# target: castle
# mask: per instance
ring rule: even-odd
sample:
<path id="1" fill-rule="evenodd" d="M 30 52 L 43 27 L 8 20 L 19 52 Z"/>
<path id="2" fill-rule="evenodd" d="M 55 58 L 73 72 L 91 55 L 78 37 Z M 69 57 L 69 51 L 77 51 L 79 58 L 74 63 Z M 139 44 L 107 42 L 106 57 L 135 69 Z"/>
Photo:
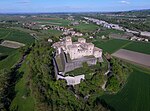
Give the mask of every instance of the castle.
<path id="1" fill-rule="evenodd" d="M 94 56 L 96 58 L 101 58 L 102 56 L 102 49 L 96 47 L 95 48 L 93 43 L 88 43 L 87 44 L 86 39 L 82 38 L 78 38 L 78 42 L 72 42 L 72 41 L 71 37 L 67 37 L 66 36 L 65 41 L 55 43 L 54 45 L 53 43 L 53 46 L 57 51 L 58 54 L 60 54 L 62 50 L 61 50 L 62 48 L 64 52 L 70 56 L 71 60 L 77 59 L 87 56 Z"/>
<path id="2" fill-rule="evenodd" d="M 72 41 L 71 37 L 66 37 L 65 39 L 59 42 L 54 43 L 52 47 L 57 51 L 54 52 L 56 52 L 54 57 L 53 62 L 54 63 L 56 79 L 65 79 L 67 81 L 67 85 L 74 85 L 81 83 L 79 82 L 85 78 L 85 75 L 71 76 L 66 76 L 65 73 L 69 72 L 75 69 L 82 67 L 84 62 L 86 62 L 89 66 L 94 65 L 96 65 L 97 62 L 101 62 L 103 61 L 102 56 L 102 49 L 100 49 L 94 46 L 94 44 L 85 42 L 87 40 L 83 38 L 79 38 L 78 41 L 79 42 L 72 42 Z"/>

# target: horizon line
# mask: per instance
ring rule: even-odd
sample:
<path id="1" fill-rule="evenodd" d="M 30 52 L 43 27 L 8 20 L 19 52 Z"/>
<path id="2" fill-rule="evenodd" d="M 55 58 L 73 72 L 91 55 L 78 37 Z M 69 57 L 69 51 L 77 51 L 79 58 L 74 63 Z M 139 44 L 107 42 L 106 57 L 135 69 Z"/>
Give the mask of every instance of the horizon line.
<path id="1" fill-rule="evenodd" d="M 116 11 L 78 11 L 66 12 L 68 11 L 60 12 L 62 11 L 58 12 L 60 11 L 54 12 L 39 12 L 41 11 L 37 12 L 3 12 L 5 13 L 1 12 L 0 13 L 0 14 L 4 14 L 4 15 L 8 14 L 12 15 L 10 14 L 58 14 L 67 13 L 65 14 L 72 13 L 109 13 L 122 12 L 135 11 L 149 10 L 150 10 L 150 8 L 146 9 L 140 9 L 126 10 L 122 10 L 118 11 L 120 10 Z"/>

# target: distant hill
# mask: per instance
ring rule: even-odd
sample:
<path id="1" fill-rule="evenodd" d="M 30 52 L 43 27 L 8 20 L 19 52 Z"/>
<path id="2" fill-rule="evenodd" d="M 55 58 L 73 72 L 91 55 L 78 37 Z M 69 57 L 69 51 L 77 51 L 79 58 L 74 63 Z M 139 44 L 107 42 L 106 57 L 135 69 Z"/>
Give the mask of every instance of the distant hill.
<path id="1" fill-rule="evenodd" d="M 110 12 L 113 14 L 119 14 L 122 15 L 120 14 L 125 15 L 130 15 L 141 16 L 150 15 L 150 9 L 145 9 L 141 10 L 134 10 L 128 11 L 114 12 Z"/>

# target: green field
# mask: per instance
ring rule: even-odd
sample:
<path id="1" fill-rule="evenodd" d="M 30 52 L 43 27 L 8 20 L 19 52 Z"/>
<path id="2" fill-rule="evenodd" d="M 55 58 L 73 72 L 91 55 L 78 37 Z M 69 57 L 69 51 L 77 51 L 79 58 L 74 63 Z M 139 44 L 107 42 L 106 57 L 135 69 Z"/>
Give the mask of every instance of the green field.
<path id="1" fill-rule="evenodd" d="M 150 43 L 140 42 L 133 42 L 130 44 L 123 48 L 125 49 L 134 51 L 147 54 L 150 54 Z"/>
<path id="2" fill-rule="evenodd" d="M 81 23 L 81 24 L 74 26 L 72 26 L 73 28 L 79 30 L 79 31 L 84 33 L 88 32 L 92 32 L 99 28 L 97 25 L 93 24 L 87 24 Z"/>
<path id="3" fill-rule="evenodd" d="M 116 39 L 112 39 L 110 40 L 105 41 L 101 40 L 98 40 L 93 42 L 97 47 L 102 48 L 104 52 L 108 52 L 112 54 L 113 53 L 122 48 L 125 49 L 138 52 L 146 54 L 150 54 L 150 43 L 142 42 L 135 42 L 127 40 Z"/>
<path id="4" fill-rule="evenodd" d="M 57 37 L 61 35 L 62 33 L 62 31 L 54 30 L 42 30 L 41 32 L 46 35 L 48 36 L 46 37 L 53 36 L 57 36 Z"/>
<path id="5" fill-rule="evenodd" d="M 21 56 L 21 55 L 17 49 L 9 48 L 1 46 L 0 47 L 0 53 L 8 56 L 8 57 L 0 61 L 0 69 L 9 68 L 10 68 L 18 61 Z"/>
<path id="6" fill-rule="evenodd" d="M 0 46 L 0 53 L 2 53 L 8 55 L 15 51 L 16 49 L 4 47 L 5 46 Z"/>
<path id="7" fill-rule="evenodd" d="M 112 29 L 104 29 L 106 30 L 101 30 L 100 32 L 95 35 L 100 37 L 104 35 L 105 36 L 109 37 L 110 34 L 123 34 L 125 32 L 121 31 Z"/>
<path id="8" fill-rule="evenodd" d="M 34 42 L 34 38 L 29 34 L 18 30 L 10 29 L 6 29 L 0 28 L 0 38 L 6 40 L 10 40 L 20 42 L 26 44 L 30 44 Z"/>
<path id="9" fill-rule="evenodd" d="M 30 44 L 34 42 L 34 38 L 27 33 L 26 33 L 19 31 L 12 31 L 10 35 L 5 38 L 5 39 L 19 42 L 26 44 Z"/>
<path id="10" fill-rule="evenodd" d="M 136 68 L 134 68 L 134 70 L 132 74 L 129 77 L 127 81 L 127 83 L 121 91 L 114 95 L 105 95 L 101 97 L 103 99 L 109 104 L 117 110 L 115 111 L 150 111 L 150 79 L 150 74 L 149 72 L 145 72 Z"/>
<path id="11" fill-rule="evenodd" d="M 47 20 L 45 19 L 40 18 L 42 19 L 33 20 L 35 21 L 33 22 L 37 22 L 41 24 L 48 24 L 62 26 L 68 26 L 69 23 L 70 25 L 70 21 L 68 20 L 63 19 L 59 18 L 55 18 Z"/>
<path id="12" fill-rule="evenodd" d="M 116 51 L 130 43 L 130 41 L 124 40 L 114 39 L 110 39 L 112 40 L 104 41 L 97 41 L 93 42 L 96 46 L 102 49 L 103 49 L 104 52 L 114 53 Z"/>
<path id="13" fill-rule="evenodd" d="M 10 68 L 16 63 L 17 63 L 17 62 L 21 57 L 21 55 L 19 51 L 17 49 L 16 51 L 12 51 L 14 52 L 8 56 L 8 57 L 1 61 L 0 62 L 0 69 L 2 69 L 7 68 L 5 69 Z"/>
<path id="14" fill-rule="evenodd" d="M 133 67 L 133 72 L 129 77 L 126 84 L 122 90 L 116 94 L 114 95 L 105 95 L 101 97 L 103 99 L 110 105 L 115 108 L 116 111 L 150 111 L 149 103 L 150 103 L 150 82 L 150 75 L 149 71 L 145 71 L 145 69 L 141 69 L 136 67 Z M 129 50 L 143 53 L 148 54 L 150 54 L 150 45 L 149 43 L 141 42 L 136 42 L 124 40 L 114 39 L 110 39 L 112 40 L 104 41 L 97 41 L 93 42 L 96 46 L 103 49 L 105 53 L 106 52 L 113 53 L 118 50 L 122 48 Z"/>
<path id="15" fill-rule="evenodd" d="M 2 39 L 6 37 L 7 37 L 8 34 L 9 36 L 10 31 L 11 30 L 7 29 L 0 28 L 0 39 Z"/>
<path id="16" fill-rule="evenodd" d="M 27 33 L 17 30 L 12 29 L 8 29 L 0 28 L 0 38 L 4 40 L 10 40 L 19 42 L 23 43 L 27 45 L 29 45 L 35 41 L 34 38 Z M 18 50 L 18 49 L 9 48 L 2 46 L 0 46 L 0 53 L 4 55 L 7 55 L 8 57 L 0 61 L 0 69 L 6 68 L 10 68 L 20 59 L 21 55 L 19 51 Z"/>

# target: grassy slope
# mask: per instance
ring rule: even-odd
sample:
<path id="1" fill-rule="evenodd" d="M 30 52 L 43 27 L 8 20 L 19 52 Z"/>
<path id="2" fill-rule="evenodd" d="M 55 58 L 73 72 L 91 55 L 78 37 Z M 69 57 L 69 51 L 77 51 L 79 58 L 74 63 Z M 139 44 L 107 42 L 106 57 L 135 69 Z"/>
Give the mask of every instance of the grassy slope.
<path id="1" fill-rule="evenodd" d="M 29 68 L 27 67 L 27 63 L 29 62 L 25 61 L 21 68 L 20 67 L 19 72 L 22 72 L 23 74 L 23 76 L 16 85 L 15 88 L 15 89 L 17 93 L 11 104 L 11 107 L 10 108 L 14 110 L 17 106 L 18 107 L 18 111 L 34 111 L 35 102 L 34 97 L 33 99 L 31 92 L 28 96 L 28 94 L 26 94 L 30 92 L 30 87 L 28 86 L 27 85 L 29 74 L 30 74 L 28 70 Z"/>
<path id="2" fill-rule="evenodd" d="M 136 68 L 135 67 L 133 72 L 129 77 L 127 83 L 123 89 L 118 93 L 115 95 L 106 95 L 102 97 L 102 98 L 106 100 L 106 102 L 112 106 L 117 110 L 115 111 L 150 111 L 149 102 L 150 104 L 150 73 L 142 71 L 143 69 L 140 70 Z"/>
<path id="3" fill-rule="evenodd" d="M 0 62 L 0 69 L 9 68 L 11 68 L 16 62 L 17 64 L 17 62 L 21 57 L 21 55 L 19 51 L 17 50 L 15 51 L 5 59 L 1 61 Z"/>
<path id="4" fill-rule="evenodd" d="M 20 42 L 26 44 L 30 44 L 34 42 L 34 38 L 30 35 L 29 34 L 22 31 L 17 30 L 13 29 L 8 29 L 0 28 L 0 40 L 1 38 L 5 40 L 10 40 Z"/>
<path id="5" fill-rule="evenodd" d="M 2 53 L 8 55 L 15 51 L 16 49 L 4 47 L 5 46 L 0 46 L 0 53 Z"/>
<path id="6" fill-rule="evenodd" d="M 19 42 L 26 44 L 30 44 L 34 42 L 34 38 L 28 34 L 20 31 L 13 31 L 10 35 L 5 38 L 5 39 Z"/>
<path id="7" fill-rule="evenodd" d="M 29 45 L 34 42 L 34 38 L 32 37 L 28 34 L 27 33 L 12 29 L 8 29 L 0 28 L 0 38 L 7 40 L 11 40 L 23 43 L 27 45 Z M 3 55 L 7 55 L 9 56 L 5 59 L 1 61 L 0 62 L 0 69 L 6 68 L 10 68 L 20 59 L 21 55 L 17 49 L 9 48 L 1 46 L 0 47 L 0 53 L 5 54 Z"/>
<path id="8" fill-rule="evenodd" d="M 0 28 L 0 39 L 4 39 L 4 38 L 8 36 L 6 35 L 10 35 L 8 34 L 12 31 L 11 30 L 2 28 Z"/>

